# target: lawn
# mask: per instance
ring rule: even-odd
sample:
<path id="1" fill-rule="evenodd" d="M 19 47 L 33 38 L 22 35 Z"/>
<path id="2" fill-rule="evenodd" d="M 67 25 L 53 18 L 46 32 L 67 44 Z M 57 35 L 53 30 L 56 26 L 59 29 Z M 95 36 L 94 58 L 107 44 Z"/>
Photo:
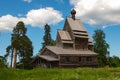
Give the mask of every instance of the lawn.
<path id="1" fill-rule="evenodd" d="M 73 68 L 69 69 L 50 69 L 36 68 L 38 69 L 28 70 L 24 70 L 14 69 L 16 70 L 10 69 L 1 69 L 0 72 L 0 80 L 120 80 L 120 68 L 75 68 L 71 69 Z"/>

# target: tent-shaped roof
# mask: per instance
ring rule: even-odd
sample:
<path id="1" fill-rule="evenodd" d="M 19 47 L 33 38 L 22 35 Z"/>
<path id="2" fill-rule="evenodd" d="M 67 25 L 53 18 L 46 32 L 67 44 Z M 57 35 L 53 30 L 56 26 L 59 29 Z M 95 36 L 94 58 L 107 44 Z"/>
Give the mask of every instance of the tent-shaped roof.
<path id="1" fill-rule="evenodd" d="M 75 37 L 86 38 L 88 38 L 88 43 L 89 41 L 90 45 L 93 45 L 91 38 L 87 32 L 85 28 L 82 24 L 80 20 L 81 19 L 75 19 L 75 20 L 71 18 L 67 17 L 66 19 L 69 25 L 69 26 L 71 29 Z M 66 25 L 65 24 L 65 26 L 66 26 Z"/>
<path id="2" fill-rule="evenodd" d="M 85 29 L 80 21 L 80 19 L 76 19 L 74 20 L 71 18 L 68 17 L 66 18 L 72 30 L 81 31 L 85 31 L 86 33 L 86 29 Z"/>

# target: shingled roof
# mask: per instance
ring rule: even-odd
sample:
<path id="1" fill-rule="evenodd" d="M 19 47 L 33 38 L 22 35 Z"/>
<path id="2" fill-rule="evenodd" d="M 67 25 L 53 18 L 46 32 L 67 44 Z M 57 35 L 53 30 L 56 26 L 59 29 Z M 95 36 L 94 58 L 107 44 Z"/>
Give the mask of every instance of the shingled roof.
<path id="1" fill-rule="evenodd" d="M 74 20 L 71 18 L 68 17 L 66 18 L 72 30 L 83 31 L 87 32 L 86 31 L 86 29 L 85 29 L 80 21 L 80 19 L 76 19 Z"/>
<path id="2" fill-rule="evenodd" d="M 47 46 L 45 47 L 54 53 L 58 55 L 67 54 L 68 55 L 72 54 L 76 55 L 74 54 L 78 55 L 77 54 L 86 56 L 89 55 L 87 56 L 94 55 L 98 55 L 94 52 L 89 50 L 79 50 L 69 49 L 65 49 L 61 47 L 53 46 Z"/>
<path id="3" fill-rule="evenodd" d="M 59 61 L 59 59 L 48 55 L 39 55 L 39 57 L 48 61 Z"/>
<path id="4" fill-rule="evenodd" d="M 62 41 L 62 43 L 73 43 L 73 42 L 68 32 L 64 30 L 59 30 L 58 33 Z"/>
<path id="5" fill-rule="evenodd" d="M 91 38 L 88 33 L 89 40 L 88 38 L 88 45 L 93 45 L 93 43 Z"/>
<path id="6" fill-rule="evenodd" d="M 59 30 L 58 32 L 62 40 L 72 40 L 68 32 L 64 30 Z"/>
<path id="7" fill-rule="evenodd" d="M 89 45 L 93 45 L 92 40 L 90 36 L 87 32 L 85 28 L 82 24 L 80 20 L 81 19 L 77 19 L 73 20 L 72 18 L 67 17 L 66 20 L 68 23 L 75 37 L 86 38 L 88 39 Z"/>

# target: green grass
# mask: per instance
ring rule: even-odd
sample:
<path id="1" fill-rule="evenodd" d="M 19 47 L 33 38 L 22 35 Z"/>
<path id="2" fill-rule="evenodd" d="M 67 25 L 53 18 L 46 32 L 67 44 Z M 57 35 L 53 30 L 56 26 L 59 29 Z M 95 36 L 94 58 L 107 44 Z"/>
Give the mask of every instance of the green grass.
<path id="1" fill-rule="evenodd" d="M 120 80 L 120 68 L 78 68 L 74 69 L 76 68 L 72 69 L 73 68 L 69 69 L 50 69 L 36 68 L 38 69 L 28 70 L 24 70 L 14 69 L 16 70 L 8 69 L 1 69 L 0 72 L 0 80 Z"/>

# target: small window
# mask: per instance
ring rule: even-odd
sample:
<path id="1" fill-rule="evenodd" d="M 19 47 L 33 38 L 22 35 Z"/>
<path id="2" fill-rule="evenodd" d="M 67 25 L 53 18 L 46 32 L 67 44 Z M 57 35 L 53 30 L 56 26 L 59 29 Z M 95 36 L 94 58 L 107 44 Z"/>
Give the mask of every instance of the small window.
<path id="1" fill-rule="evenodd" d="M 79 62 L 81 62 L 81 57 L 79 57 Z"/>
<path id="2" fill-rule="evenodd" d="M 91 62 L 92 61 L 92 57 L 88 57 L 87 56 L 86 61 Z"/>
<path id="3" fill-rule="evenodd" d="M 69 57 L 66 57 L 66 61 L 69 62 L 70 61 Z"/>

